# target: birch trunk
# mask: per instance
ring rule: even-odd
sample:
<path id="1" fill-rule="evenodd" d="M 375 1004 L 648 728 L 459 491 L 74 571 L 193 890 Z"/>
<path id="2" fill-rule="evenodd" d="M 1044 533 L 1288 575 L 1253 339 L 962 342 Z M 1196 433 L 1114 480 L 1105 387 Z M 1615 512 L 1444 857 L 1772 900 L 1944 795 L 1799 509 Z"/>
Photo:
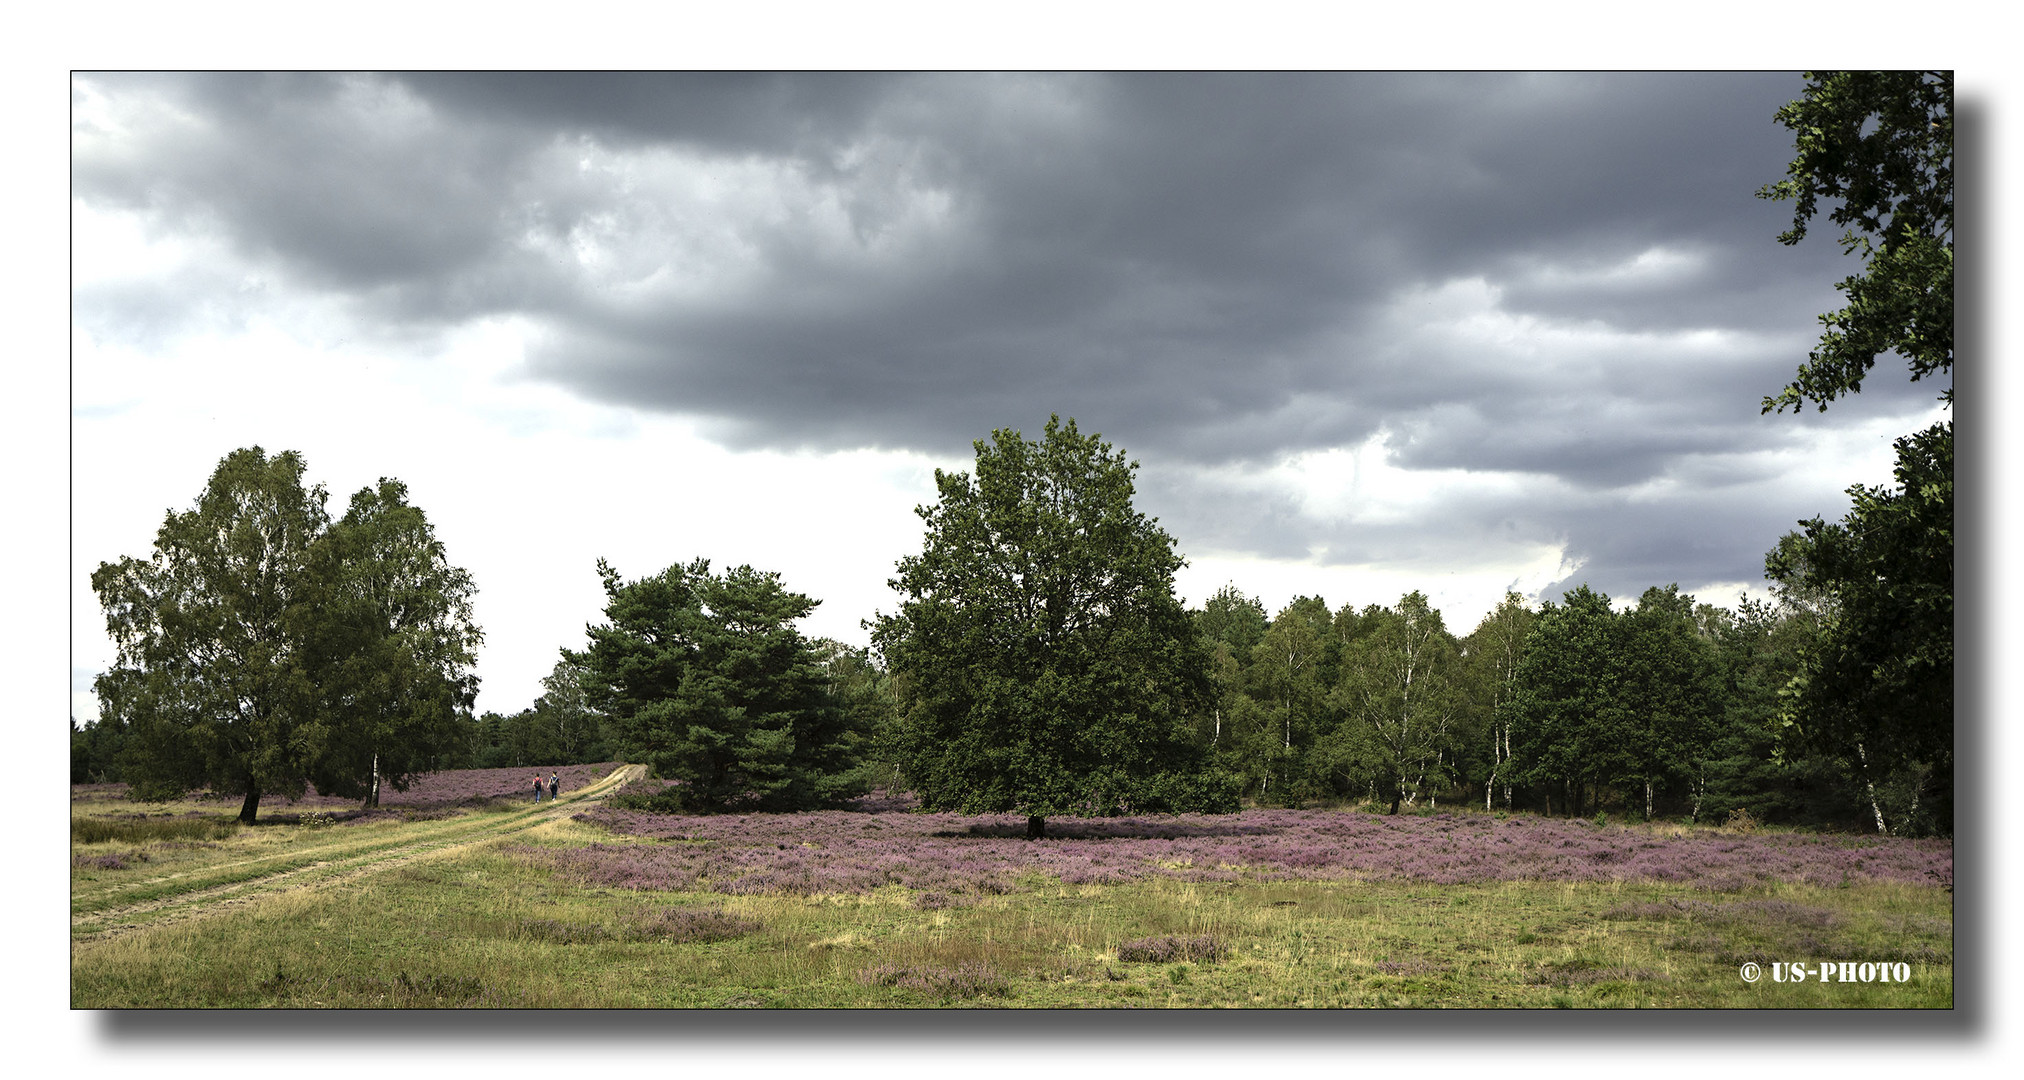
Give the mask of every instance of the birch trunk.
<path id="1" fill-rule="evenodd" d="M 1862 743 L 1856 743 L 1859 761 L 1862 767 L 1866 791 L 1879 833 L 1883 835 L 1890 834 L 1876 797 L 1874 785 L 1868 770 L 1865 750 Z"/>

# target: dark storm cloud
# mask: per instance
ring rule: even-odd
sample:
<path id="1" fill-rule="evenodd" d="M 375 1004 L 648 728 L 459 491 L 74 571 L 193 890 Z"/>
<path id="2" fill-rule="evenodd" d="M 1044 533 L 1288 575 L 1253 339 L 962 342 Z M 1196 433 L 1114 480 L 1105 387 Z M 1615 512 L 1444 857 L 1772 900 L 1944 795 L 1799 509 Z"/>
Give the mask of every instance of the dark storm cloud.
<path id="1" fill-rule="evenodd" d="M 1197 465 L 1266 465 L 1298 451 L 1355 445 L 1378 433 L 1403 467 L 1516 471 L 1602 494 L 1660 477 L 1683 457 L 1790 443 L 1807 429 L 1758 417 L 1756 400 L 1788 381 L 1847 266 L 1830 241 L 1780 248 L 1789 209 L 1751 196 L 1782 173 L 1791 145 L 1770 114 L 1802 86 L 1785 74 L 1345 75 L 520 75 L 79 77 L 126 107 L 124 135 L 80 148 L 73 165 L 76 196 L 224 243 L 252 272 L 347 302 L 365 319 L 426 330 L 485 314 L 523 314 L 542 330 L 530 372 L 598 400 L 697 417 L 735 446 L 892 447 L 951 453 L 1002 425 L 1034 431 L 1056 411 L 1174 473 L 1170 527 L 1264 554 L 1300 553 L 1315 526 L 1293 504 L 1262 494 L 1239 511 L 1188 487 Z M 218 282 L 190 281 L 78 295 L 79 317 L 109 333 L 158 334 L 183 311 L 230 319 Z M 1628 568 L 1663 563 L 1665 527 L 1598 516 L 1561 522 L 1586 556 Z M 1932 397 L 1879 377 L 1875 405 L 1909 411 Z"/>

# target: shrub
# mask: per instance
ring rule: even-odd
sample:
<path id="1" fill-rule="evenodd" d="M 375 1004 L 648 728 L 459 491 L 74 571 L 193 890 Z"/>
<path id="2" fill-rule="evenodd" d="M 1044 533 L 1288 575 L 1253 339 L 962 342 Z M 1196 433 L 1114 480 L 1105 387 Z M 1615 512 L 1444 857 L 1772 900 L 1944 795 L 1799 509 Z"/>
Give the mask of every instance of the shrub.
<path id="1" fill-rule="evenodd" d="M 532 939 L 561 944 L 585 944 L 607 941 L 612 938 L 611 932 L 601 926 L 585 924 L 572 924 L 550 919 L 527 919 L 520 924 L 521 933 Z"/>
<path id="2" fill-rule="evenodd" d="M 240 828 L 235 819 L 206 816 L 162 818 L 133 817 L 129 818 L 74 818 L 71 823 L 72 842 L 84 844 L 111 842 L 142 843 L 166 840 L 216 840 L 228 838 Z"/>
<path id="3" fill-rule="evenodd" d="M 1118 957 L 1121 962 L 1162 963 L 1190 960 L 1200 962 L 1208 962 L 1218 959 L 1223 951 L 1222 946 L 1211 936 L 1181 937 L 1167 935 L 1140 939 L 1121 944 L 1118 948 Z"/>
<path id="4" fill-rule="evenodd" d="M 128 870 L 131 863 L 149 861 L 149 856 L 143 851 L 130 851 L 89 856 L 79 855 L 73 857 L 73 866 L 82 869 Z"/>
<path id="5" fill-rule="evenodd" d="M 649 940 L 679 942 L 708 942 L 726 940 L 761 930 L 761 923 L 714 909 L 702 908 L 666 908 L 639 912 L 634 915 L 628 928 L 629 936 L 636 940 Z"/>

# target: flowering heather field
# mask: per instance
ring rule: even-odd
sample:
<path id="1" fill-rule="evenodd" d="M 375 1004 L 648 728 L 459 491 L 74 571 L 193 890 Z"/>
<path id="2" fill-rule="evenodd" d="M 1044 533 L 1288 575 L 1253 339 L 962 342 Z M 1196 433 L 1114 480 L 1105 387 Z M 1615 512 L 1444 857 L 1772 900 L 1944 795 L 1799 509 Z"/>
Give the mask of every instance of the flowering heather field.
<path id="1" fill-rule="evenodd" d="M 538 770 L 544 781 L 552 774 L 559 774 L 562 794 L 579 789 L 608 775 L 619 766 L 615 763 L 448 771 L 419 777 L 404 793 L 386 785 L 381 792 L 379 812 L 424 811 L 446 811 L 456 807 L 482 804 L 494 799 L 516 799 L 532 802 L 532 778 Z M 264 817 L 272 810 L 356 809 L 358 799 L 318 795 L 312 789 L 300 799 L 292 801 L 272 796 L 262 800 L 261 811 Z M 127 785 L 121 784 L 72 785 L 72 801 L 100 801 L 125 797 Z M 236 807 L 244 794 L 204 792 L 194 798 L 227 802 Z"/>
<path id="2" fill-rule="evenodd" d="M 1587 821 L 1464 814 L 1387 817 L 1352 811 L 1249 810 L 1226 816 L 1181 815 L 1099 819 L 1049 819 L 1047 840 L 1024 840 L 1024 817 L 906 813 L 895 799 L 865 800 L 854 811 L 677 817 L 599 807 L 576 819 L 660 843 L 595 844 L 571 849 L 524 848 L 520 851 L 588 884 L 635 889 L 698 890 L 737 895 L 863 893 L 887 884 L 955 896 L 1017 891 L 1019 878 L 1038 873 L 1070 885 L 1123 883 L 1161 877 L 1193 882 L 1321 880 L 1363 880 L 1463 884 L 1509 881 L 1591 882 L 1642 881 L 1724 892 L 1779 882 L 1832 885 L 1848 882 L 1952 883 L 1951 841 L 1593 825 Z"/>

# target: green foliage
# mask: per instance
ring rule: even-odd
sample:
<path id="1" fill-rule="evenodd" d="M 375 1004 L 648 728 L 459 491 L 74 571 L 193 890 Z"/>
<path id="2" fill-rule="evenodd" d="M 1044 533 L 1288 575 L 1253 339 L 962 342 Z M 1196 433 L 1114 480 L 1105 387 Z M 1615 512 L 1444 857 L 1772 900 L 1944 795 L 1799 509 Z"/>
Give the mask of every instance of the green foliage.
<path id="1" fill-rule="evenodd" d="M 1692 598 L 1672 587 L 1648 589 L 1635 609 L 1618 614 L 1607 597 L 1583 587 L 1566 594 L 1564 605 L 1545 604 L 1516 673 L 1505 718 L 1514 734 L 1514 775 L 1532 784 L 1563 786 L 1571 795 L 1568 813 L 1577 813 L 1581 790 L 1609 785 L 1626 794 L 1626 802 L 1649 815 L 1660 792 L 1696 786 L 1721 716 L 1719 670 L 1710 644 L 1700 636 Z"/>
<path id="2" fill-rule="evenodd" d="M 1830 400 L 1856 392 L 1878 355 L 1893 350 L 1908 359 L 1913 380 L 1952 369 L 1953 342 L 1952 72 L 1811 72 L 1804 96 L 1780 109 L 1775 119 L 1794 132 L 1797 152 L 1785 180 L 1761 188 L 1758 197 L 1795 202 L 1793 227 L 1778 238 L 1787 245 L 1799 243 L 1823 198 L 1836 204 L 1829 218 L 1846 229 L 1841 241 L 1845 253 L 1859 254 L 1865 267 L 1836 286 L 1849 300 L 1844 309 L 1822 316 L 1824 335 L 1793 383 L 1763 403 L 1764 412 L 1798 407 L 1809 399 L 1823 411 Z M 1940 396 L 1951 403 L 1951 386 Z"/>
<path id="3" fill-rule="evenodd" d="M 906 680 L 880 666 L 871 650 L 847 645 L 824 637 L 815 642 L 816 654 L 828 677 L 831 690 L 846 715 L 847 728 L 856 733 L 863 758 L 858 781 L 867 787 L 901 787 L 896 764 L 878 753 L 884 737 L 896 724 L 908 695 Z"/>
<path id="4" fill-rule="evenodd" d="M 489 768 L 597 763 L 611 760 L 615 755 L 604 729 L 604 717 L 591 707 L 583 682 L 586 672 L 582 665 L 563 658 L 541 682 L 545 692 L 528 708 L 509 716 L 487 711 L 467 733 L 469 767 Z"/>
<path id="5" fill-rule="evenodd" d="M 1255 648 L 1247 671 L 1250 694 L 1267 716 L 1251 728 L 1250 750 L 1257 757 L 1258 797 L 1294 806 L 1318 793 L 1311 770 L 1302 766 L 1310 761 L 1310 749 L 1327 725 L 1326 701 L 1340 649 L 1333 639 L 1331 617 L 1326 604 L 1320 597 L 1296 597 L 1274 619 Z"/>
<path id="6" fill-rule="evenodd" d="M 625 759 L 650 765 L 663 778 L 679 781 L 669 795 L 682 810 L 707 811 L 735 809 L 787 810 L 828 805 L 861 793 L 865 786 L 859 767 L 865 736 L 831 693 L 820 655 L 792 624 L 810 613 L 818 602 L 782 587 L 778 575 L 742 566 L 717 576 L 702 559 L 629 583 L 601 559 L 598 566 L 607 596 L 606 625 L 589 627 L 589 646 L 583 653 L 565 651 L 565 660 L 582 667 L 587 704 L 606 718 L 606 730 Z"/>
<path id="7" fill-rule="evenodd" d="M 1564 604 L 1544 603 L 1518 671 L 1507 707 L 1514 747 L 1514 775 L 1525 782 L 1539 785 L 1594 782 L 1607 770 L 1612 749 L 1602 736 L 1619 725 L 1619 709 L 1611 670 L 1615 665 L 1614 613 L 1608 597 L 1582 586 L 1564 595 Z"/>
<path id="8" fill-rule="evenodd" d="M 1852 487 L 1853 506 L 1844 522 L 1807 521 L 1767 556 L 1766 571 L 1786 592 L 1820 599 L 1823 609 L 1820 637 L 1801 649 L 1797 668 L 1784 690 L 1780 716 L 1788 746 L 1840 757 L 1867 785 L 1903 788 L 1896 817 L 1906 829 L 1952 832 L 1953 653 L 1953 446 L 1951 421 L 1896 441 L 1895 487 Z M 1878 804 L 1879 828 L 1897 831 Z"/>
<path id="9" fill-rule="evenodd" d="M 912 701 L 887 740 L 887 750 L 926 807 L 971 812 L 1024 811 L 1037 833 L 1048 816 L 1158 809 L 1233 810 L 1235 793 L 1206 772 L 1191 730 L 1213 695 L 1208 653 L 1173 593 L 1173 574 L 1182 564 L 1171 537 L 1132 507 L 1134 465 L 1096 436 L 1084 437 L 1056 417 L 1036 444 L 1007 428 L 976 444 L 976 475 L 936 473 L 940 502 L 917 511 L 928 527 L 922 553 L 901 559 L 892 586 L 905 597 L 898 615 L 879 617 L 873 637 L 892 670 L 911 681 Z"/>
<path id="10" fill-rule="evenodd" d="M 1521 595 L 1509 591 L 1495 609 L 1487 615 L 1462 644 L 1464 663 L 1462 677 L 1468 689 L 1467 699 L 1475 717 L 1474 727 L 1487 738 L 1487 747 L 1479 739 L 1475 746 L 1485 751 L 1477 760 L 1482 761 L 1486 810 L 1501 782 L 1508 808 L 1511 796 L 1510 783 L 1511 737 L 1505 706 L 1512 696 L 1517 671 L 1537 616 Z"/>
<path id="11" fill-rule="evenodd" d="M 1619 692 L 1628 706 L 1619 714 L 1625 723 L 1615 734 L 1624 752 L 1609 780 L 1632 791 L 1641 787 L 1646 795 L 1645 817 L 1652 816 L 1652 796 L 1671 787 L 1698 783 L 1701 763 L 1718 730 L 1722 713 L 1720 671 L 1712 644 L 1700 635 L 1693 598 L 1670 586 L 1646 590 L 1636 608 L 1619 616 Z"/>
<path id="12" fill-rule="evenodd" d="M 1348 645 L 1334 699 L 1345 718 L 1324 746 L 1332 765 L 1349 776 L 1371 779 L 1392 813 L 1447 785 L 1456 759 L 1460 722 L 1466 711 L 1457 643 L 1423 593 L 1410 592 L 1393 607 L 1361 615 L 1359 635 Z"/>
<path id="13" fill-rule="evenodd" d="M 405 487 L 389 479 L 356 495 L 344 520 L 332 526 L 323 487 L 303 488 L 304 462 L 292 451 L 270 457 L 256 447 L 236 451 L 221 461 L 193 510 L 166 515 L 151 559 L 102 564 L 92 577 L 120 658 L 96 683 L 103 717 L 126 733 L 119 766 L 139 798 L 167 798 L 204 785 L 245 795 L 240 819 L 253 821 L 262 794 L 300 795 L 312 777 L 322 790 L 361 794 L 373 775 L 373 762 L 398 783 L 437 764 L 457 739 L 477 681 L 466 672 L 480 633 L 469 621 L 470 580 L 464 572 L 447 566 L 421 511 L 405 503 Z"/>
<path id="14" fill-rule="evenodd" d="M 311 776 L 319 792 L 363 799 L 367 806 L 377 805 L 382 782 L 404 791 L 417 776 L 455 765 L 479 682 L 470 671 L 483 636 L 472 621 L 473 583 L 467 571 L 451 566 L 423 511 L 407 502 L 407 489 L 401 482 L 384 478 L 352 496 L 346 515 L 311 547 L 304 576 L 304 603 L 296 608 L 300 631 L 318 675 L 313 692 L 319 715 Z"/>
<path id="15" fill-rule="evenodd" d="M 1246 655 L 1264 638 L 1269 622 L 1263 604 L 1255 598 L 1248 597 L 1232 584 L 1226 584 L 1210 597 L 1201 610 L 1191 613 L 1198 632 L 1208 642 L 1225 644 L 1233 655 Z"/>
<path id="16" fill-rule="evenodd" d="M 80 725 L 74 718 L 70 720 L 71 784 L 116 783 L 123 778 L 118 762 L 125 740 L 125 728 L 115 720 L 102 719 L 89 725 Z"/>
<path id="17" fill-rule="evenodd" d="M 1897 441 L 1896 489 L 1851 487 L 1854 507 L 1841 524 L 1807 521 L 1767 556 L 1767 576 L 1779 582 L 1786 599 L 1820 606 L 1821 630 L 1784 687 L 1779 749 L 1785 761 L 1810 753 L 1832 756 L 1859 786 L 1879 831 L 1952 831 L 1952 425 L 1950 421 Z M 1844 252 L 1861 254 L 1865 270 L 1837 286 L 1850 299 L 1846 309 L 1821 317 L 1827 331 L 1795 383 L 1764 403 L 1765 412 L 1857 392 L 1876 355 L 1893 350 L 1909 359 L 1912 380 L 1951 370 L 1953 355 L 1952 73 L 1948 72 L 1838 72 L 1810 75 L 1805 96 L 1780 110 L 1777 119 L 1795 132 L 1798 153 L 1785 180 L 1760 190 L 1760 197 L 1796 201 L 1793 227 L 1780 241 L 1798 243 L 1821 198 L 1837 201 L 1831 220 L 1846 227 Z M 1940 397 L 1951 406 L 1951 386 Z"/>

